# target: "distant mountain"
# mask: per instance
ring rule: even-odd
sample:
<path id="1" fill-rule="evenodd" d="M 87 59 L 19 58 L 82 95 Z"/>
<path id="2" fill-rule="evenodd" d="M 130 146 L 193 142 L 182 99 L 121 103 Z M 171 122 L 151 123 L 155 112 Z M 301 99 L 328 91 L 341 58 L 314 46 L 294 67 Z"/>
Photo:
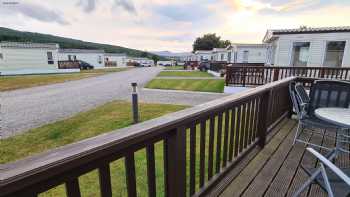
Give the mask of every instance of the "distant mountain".
<path id="1" fill-rule="evenodd" d="M 152 51 L 154 52 L 150 52 L 159 56 L 166 57 L 175 57 L 186 56 L 192 54 L 189 52 L 182 52 L 176 53 L 168 51 Z"/>
<path id="2" fill-rule="evenodd" d="M 62 37 L 46 34 L 37 33 L 20 31 L 2 27 L 0 27 L 0 41 L 26 42 L 43 43 L 58 43 L 60 46 L 60 48 L 65 48 L 88 49 L 103 49 L 109 53 L 125 53 L 130 56 L 139 57 L 147 57 L 152 58 L 153 54 L 143 51 L 128 48 L 119 46 L 104 44 L 90 42 L 74 39 Z"/>

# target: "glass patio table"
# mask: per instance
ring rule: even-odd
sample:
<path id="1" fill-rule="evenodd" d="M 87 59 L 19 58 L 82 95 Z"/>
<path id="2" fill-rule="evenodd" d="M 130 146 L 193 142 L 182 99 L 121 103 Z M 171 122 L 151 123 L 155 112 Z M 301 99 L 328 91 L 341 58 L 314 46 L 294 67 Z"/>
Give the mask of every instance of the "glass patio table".
<path id="1" fill-rule="evenodd" d="M 325 121 L 336 125 L 342 128 L 349 129 L 350 129 L 350 109 L 348 108 L 319 108 L 315 110 L 315 115 L 319 118 Z"/>
<path id="2" fill-rule="evenodd" d="M 346 153 L 350 153 L 349 149 L 350 139 L 349 131 L 350 129 L 350 109 L 348 108 L 336 108 L 332 107 L 328 108 L 319 108 L 315 110 L 315 113 L 316 117 L 320 118 L 320 119 L 338 126 L 336 138 L 336 146 L 334 150 L 335 156 L 337 152 L 337 151 L 346 152 Z M 342 145 L 345 145 L 345 148 L 342 147 Z"/>

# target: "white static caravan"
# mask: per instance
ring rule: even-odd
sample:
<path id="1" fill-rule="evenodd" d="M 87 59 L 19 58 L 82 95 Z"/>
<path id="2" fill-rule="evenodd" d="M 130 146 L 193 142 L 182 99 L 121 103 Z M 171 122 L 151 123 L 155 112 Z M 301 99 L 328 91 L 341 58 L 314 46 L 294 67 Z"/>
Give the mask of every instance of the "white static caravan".
<path id="1" fill-rule="evenodd" d="M 212 50 L 198 50 L 194 53 L 196 56 L 196 61 L 211 61 L 213 57 L 212 56 Z"/>
<path id="2" fill-rule="evenodd" d="M 319 66 L 342 67 L 350 67 L 350 27 L 334 27 L 314 28 L 303 27 L 295 29 L 290 29 L 268 30 L 263 41 L 272 45 L 269 51 L 269 56 L 268 60 L 270 64 L 278 66 Z"/>
<path id="3" fill-rule="evenodd" d="M 155 66 L 154 60 L 146 58 L 130 58 L 126 61 L 130 62 L 134 62 L 138 63 L 142 66 L 148 67 L 153 66 Z"/>
<path id="4" fill-rule="evenodd" d="M 225 48 L 213 48 L 212 53 L 212 60 L 215 61 L 228 62 L 228 50 Z"/>
<path id="5" fill-rule="evenodd" d="M 52 73 L 59 72 L 58 67 L 58 51 L 59 45 L 57 44 L 26 43 L 14 42 L 0 42 L 0 69 L 1 75 L 29 74 Z"/>
<path id="6" fill-rule="evenodd" d="M 104 57 L 104 50 L 100 50 L 82 49 L 60 49 L 59 52 L 59 60 L 62 61 L 77 61 L 75 60 L 83 61 L 93 66 L 94 66 L 95 69 L 104 68 L 105 68 Z"/>
<path id="7" fill-rule="evenodd" d="M 267 62 L 267 56 L 269 45 L 267 44 L 230 44 L 232 45 L 227 48 L 227 54 L 229 63 L 259 63 L 266 64 Z"/>
<path id="8" fill-rule="evenodd" d="M 122 53 L 106 53 L 104 54 L 105 64 L 106 66 L 113 65 L 115 65 L 117 67 L 126 67 L 127 65 L 127 55 Z"/>

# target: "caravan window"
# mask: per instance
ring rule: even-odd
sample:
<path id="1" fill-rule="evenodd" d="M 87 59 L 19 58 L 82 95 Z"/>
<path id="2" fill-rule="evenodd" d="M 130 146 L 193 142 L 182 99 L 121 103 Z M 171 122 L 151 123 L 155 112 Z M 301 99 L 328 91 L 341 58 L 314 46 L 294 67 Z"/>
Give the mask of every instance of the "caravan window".
<path id="1" fill-rule="evenodd" d="M 47 56 L 48 64 L 54 64 L 53 56 L 52 52 L 47 52 Z"/>
<path id="2" fill-rule="evenodd" d="M 243 63 L 248 63 L 249 51 L 248 52 L 247 50 L 243 52 Z"/>
<path id="3" fill-rule="evenodd" d="M 3 55 L 4 54 L 0 53 L 0 60 L 3 60 Z"/>
<path id="4" fill-rule="evenodd" d="M 327 43 L 325 59 L 323 66 L 333 67 L 341 67 L 343 59 L 345 46 L 346 42 L 344 41 L 332 41 Z"/>
<path id="5" fill-rule="evenodd" d="M 221 54 L 221 61 L 225 60 L 224 59 L 224 54 Z"/>
<path id="6" fill-rule="evenodd" d="M 102 57 L 100 56 L 98 56 L 98 63 L 101 64 L 102 62 Z"/>
<path id="7" fill-rule="evenodd" d="M 68 55 L 68 60 L 71 61 L 72 61 L 72 59 L 71 55 Z"/>
<path id="8" fill-rule="evenodd" d="M 308 61 L 309 57 L 309 54 L 310 42 L 297 42 L 293 43 L 293 51 L 292 62 L 292 66 L 307 66 Z"/>

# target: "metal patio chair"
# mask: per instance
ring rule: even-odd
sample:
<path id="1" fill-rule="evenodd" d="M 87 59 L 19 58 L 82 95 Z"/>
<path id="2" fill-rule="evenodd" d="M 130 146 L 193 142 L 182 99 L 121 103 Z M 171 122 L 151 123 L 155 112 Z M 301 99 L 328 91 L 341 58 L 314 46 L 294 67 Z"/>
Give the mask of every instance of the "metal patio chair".
<path id="1" fill-rule="evenodd" d="M 330 150 L 330 148 L 322 146 L 317 144 L 311 143 L 302 139 L 301 134 L 305 131 L 316 134 L 325 135 L 326 131 L 329 130 L 335 131 L 339 128 L 337 126 L 324 121 L 318 118 L 312 112 L 311 114 L 310 106 L 314 101 L 308 95 L 305 90 L 303 86 L 292 81 L 289 86 L 290 94 L 294 109 L 297 115 L 298 123 L 297 131 L 296 131 L 293 143 L 293 146 L 297 142 L 303 143 L 309 145 Z M 332 135 L 329 135 L 335 137 L 336 134 Z"/>
<path id="2" fill-rule="evenodd" d="M 315 169 L 314 173 L 310 177 L 297 191 L 297 192 L 293 194 L 293 197 L 297 197 L 307 188 L 314 182 L 320 185 L 322 189 L 326 191 L 329 197 L 345 197 L 350 196 L 350 169 L 341 169 L 330 161 L 336 156 L 336 153 L 332 154 L 331 158 L 327 158 L 312 148 L 310 147 L 306 149 L 314 156 L 319 160 L 319 167 Z"/>

